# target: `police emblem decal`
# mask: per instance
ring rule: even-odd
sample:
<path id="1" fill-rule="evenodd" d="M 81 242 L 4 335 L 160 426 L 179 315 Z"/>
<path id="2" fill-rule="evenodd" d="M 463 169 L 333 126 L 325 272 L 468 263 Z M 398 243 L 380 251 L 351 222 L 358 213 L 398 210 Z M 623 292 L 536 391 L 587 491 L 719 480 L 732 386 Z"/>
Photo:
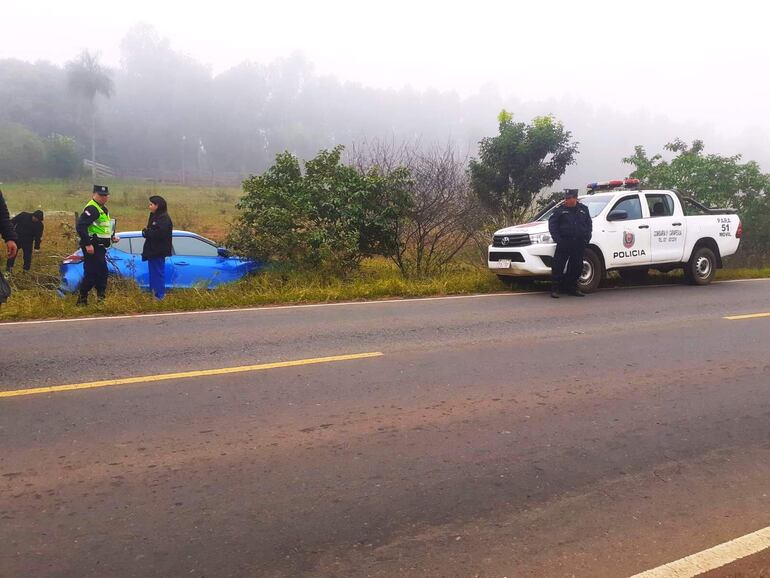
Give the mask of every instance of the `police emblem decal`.
<path id="1" fill-rule="evenodd" d="M 629 231 L 624 231 L 623 236 L 623 245 L 625 248 L 629 248 L 633 247 L 635 240 L 635 234 Z"/>

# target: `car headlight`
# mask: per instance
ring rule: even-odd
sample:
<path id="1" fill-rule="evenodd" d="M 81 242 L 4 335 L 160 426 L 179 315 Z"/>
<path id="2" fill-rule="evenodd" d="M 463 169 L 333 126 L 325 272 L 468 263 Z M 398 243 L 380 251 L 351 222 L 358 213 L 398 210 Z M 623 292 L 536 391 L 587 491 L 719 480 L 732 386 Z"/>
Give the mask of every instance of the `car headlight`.
<path id="1" fill-rule="evenodd" d="M 550 243 L 554 242 L 550 234 L 546 232 L 547 233 L 534 234 L 530 234 L 530 239 L 533 244 Z"/>

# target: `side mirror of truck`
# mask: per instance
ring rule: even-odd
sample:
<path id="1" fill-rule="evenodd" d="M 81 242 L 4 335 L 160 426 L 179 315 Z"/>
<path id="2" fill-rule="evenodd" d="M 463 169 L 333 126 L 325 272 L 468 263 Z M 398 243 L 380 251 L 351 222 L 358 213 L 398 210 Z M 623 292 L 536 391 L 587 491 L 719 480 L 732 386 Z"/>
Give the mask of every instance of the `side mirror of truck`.
<path id="1" fill-rule="evenodd" d="M 614 210 L 609 213 L 607 217 L 607 221 L 614 221 L 625 220 L 629 217 L 627 211 L 621 210 Z"/>

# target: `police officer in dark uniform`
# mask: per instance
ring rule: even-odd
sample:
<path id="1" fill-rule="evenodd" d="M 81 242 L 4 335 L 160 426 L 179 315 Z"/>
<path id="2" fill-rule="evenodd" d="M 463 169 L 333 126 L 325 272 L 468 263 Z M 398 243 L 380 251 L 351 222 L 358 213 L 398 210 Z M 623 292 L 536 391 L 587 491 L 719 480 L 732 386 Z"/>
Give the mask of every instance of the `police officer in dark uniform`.
<path id="1" fill-rule="evenodd" d="M 28 272 L 31 267 L 33 250 L 40 250 L 41 242 L 44 229 L 44 214 L 42 210 L 38 210 L 33 213 L 25 212 L 21 212 L 14 216 L 11 221 L 15 228 L 18 239 L 18 249 L 23 252 L 23 269 Z M 7 270 L 11 271 L 15 262 L 15 257 L 7 260 Z"/>
<path id="2" fill-rule="evenodd" d="M 77 222 L 76 227 L 84 257 L 84 276 L 79 289 L 78 305 L 86 305 L 90 290 L 95 287 L 98 301 L 102 301 L 106 294 L 108 270 L 106 260 L 106 251 L 113 241 L 117 243 L 118 239 L 113 233 L 112 226 L 108 211 L 105 205 L 109 196 L 108 186 L 94 185 L 92 198 L 84 209 Z"/>
<path id="3" fill-rule="evenodd" d="M 566 189 L 564 202 L 553 213 L 549 219 L 549 233 L 557 245 L 552 266 L 552 286 L 551 297 L 559 299 L 559 293 L 562 288 L 572 295 L 581 297 L 585 295 L 578 289 L 577 283 L 583 268 L 583 259 L 584 249 L 590 241 L 592 234 L 592 221 L 588 208 L 577 200 L 578 189 Z M 566 275 L 564 272 L 567 265 Z"/>
<path id="4" fill-rule="evenodd" d="M 5 242 L 7 247 L 7 254 L 9 259 L 15 258 L 17 253 L 17 246 L 16 242 L 17 238 L 17 234 L 13 225 L 11 222 L 8 208 L 2 193 L 0 190 L 0 235 Z"/>

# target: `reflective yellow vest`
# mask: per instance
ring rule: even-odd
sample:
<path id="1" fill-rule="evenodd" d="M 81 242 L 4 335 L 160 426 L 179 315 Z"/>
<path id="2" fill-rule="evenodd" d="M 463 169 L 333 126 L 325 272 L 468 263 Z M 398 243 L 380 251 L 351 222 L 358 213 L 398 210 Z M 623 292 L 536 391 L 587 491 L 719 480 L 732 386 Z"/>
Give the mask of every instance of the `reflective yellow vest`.
<path id="1" fill-rule="evenodd" d="M 95 236 L 101 239 L 111 239 L 112 235 L 112 225 L 108 214 L 106 213 L 101 205 L 92 199 L 85 207 L 94 206 L 99 211 L 99 216 L 88 228 L 88 232 L 90 236 Z"/>

